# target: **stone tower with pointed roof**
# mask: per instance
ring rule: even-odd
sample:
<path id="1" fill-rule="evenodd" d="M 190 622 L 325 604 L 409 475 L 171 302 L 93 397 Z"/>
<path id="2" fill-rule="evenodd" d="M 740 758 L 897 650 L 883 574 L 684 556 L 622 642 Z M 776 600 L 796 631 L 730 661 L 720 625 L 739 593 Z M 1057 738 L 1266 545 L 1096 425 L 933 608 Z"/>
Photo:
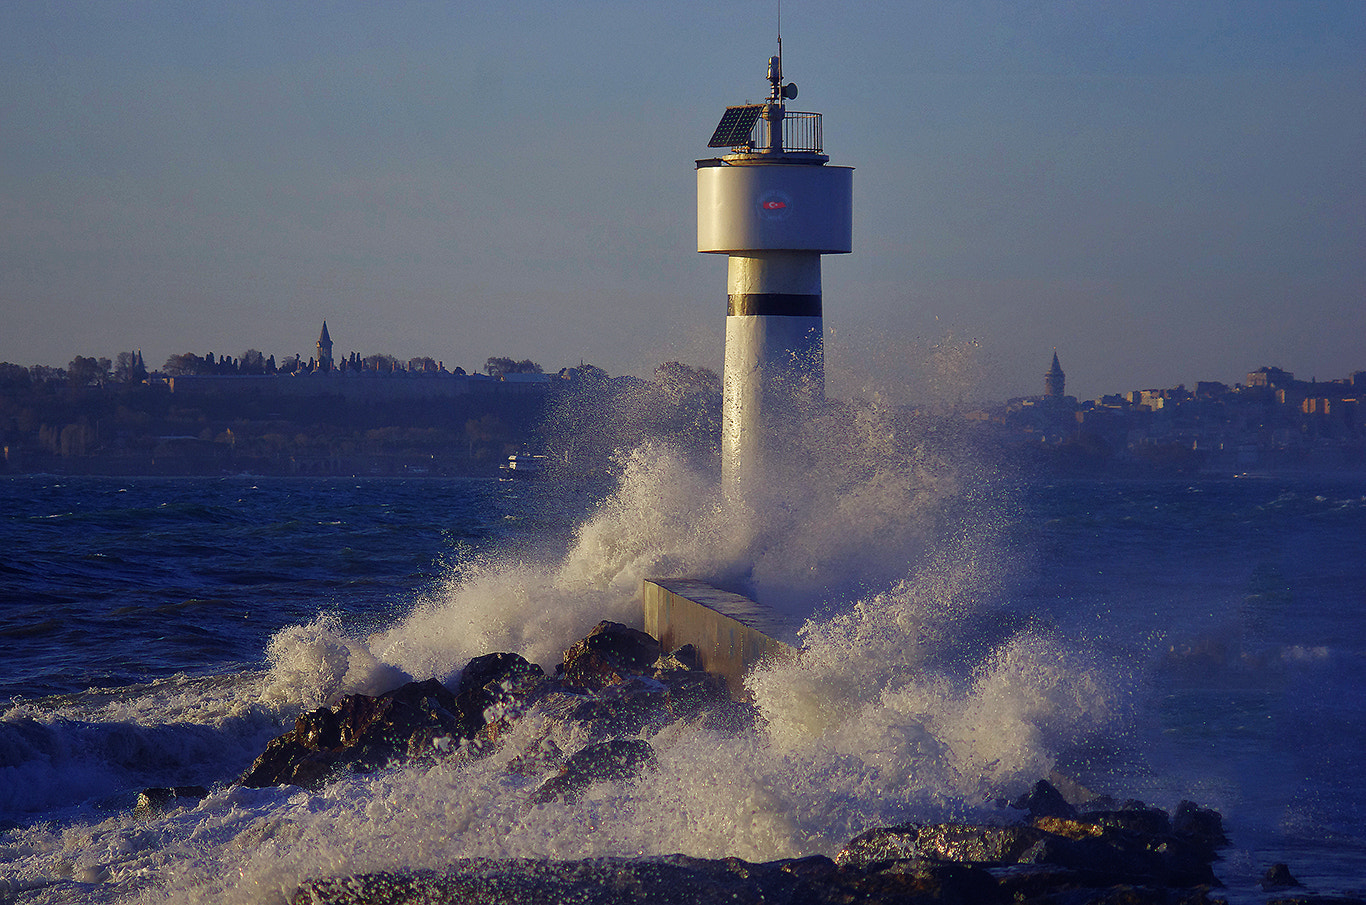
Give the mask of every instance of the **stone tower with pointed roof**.
<path id="1" fill-rule="evenodd" d="M 1051 367 L 1045 375 L 1044 395 L 1047 397 L 1060 399 L 1065 396 L 1065 374 L 1062 369 L 1055 348 Z"/>
<path id="2" fill-rule="evenodd" d="M 329 334 L 327 325 L 324 320 L 317 344 L 318 359 L 318 369 L 324 372 L 330 372 L 333 368 L 333 343 Z"/>

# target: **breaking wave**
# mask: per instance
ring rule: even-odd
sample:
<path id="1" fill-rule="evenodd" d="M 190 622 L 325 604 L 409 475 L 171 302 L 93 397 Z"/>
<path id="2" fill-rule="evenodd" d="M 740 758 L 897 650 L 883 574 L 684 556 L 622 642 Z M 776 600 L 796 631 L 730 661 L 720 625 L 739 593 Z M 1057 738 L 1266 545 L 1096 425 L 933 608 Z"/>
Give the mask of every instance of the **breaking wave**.
<path id="1" fill-rule="evenodd" d="M 461 560 L 396 623 L 367 633 L 332 615 L 279 631 L 268 646 L 269 669 L 204 697 L 218 702 L 198 716 L 182 701 L 182 720 L 106 710 L 103 722 L 155 727 L 148 742 L 180 744 L 186 762 L 219 760 L 225 772 L 244 767 L 245 751 L 213 752 L 236 731 L 257 747 L 298 713 L 352 693 L 378 694 L 411 678 L 455 679 L 471 657 L 512 650 L 552 670 L 563 650 L 604 618 L 639 626 L 641 580 L 688 576 L 743 591 L 801 621 L 802 657 L 756 670 L 746 685 L 761 717 L 759 730 L 737 734 L 673 723 L 650 737 L 657 765 L 637 783 L 595 785 L 578 804 L 527 804 L 537 778 L 506 769 L 514 754 L 548 739 L 567 752 L 591 742 L 583 726 L 529 717 L 517 722 L 500 750 L 482 760 L 451 759 L 338 780 L 321 790 L 220 788 L 195 805 L 148 824 L 123 811 L 98 824 L 32 828 L 23 834 L 27 862 L 91 884 L 109 900 L 283 902 L 304 878 L 364 871 L 435 866 L 454 858 L 682 854 L 755 860 L 828 853 L 868 826 L 951 818 L 1001 819 L 997 798 L 1016 795 L 1051 770 L 1060 754 L 1124 723 L 1129 705 L 1123 671 L 1095 648 L 1042 623 L 1008 616 L 1011 577 L 1020 567 L 999 541 L 1011 498 L 979 450 L 932 418 L 867 405 L 834 407 L 806 425 L 799 474 L 780 474 L 741 511 L 722 498 L 715 476 L 666 443 L 647 443 L 622 458 L 619 483 L 576 529 L 567 554 L 551 562 L 472 555 Z M 37 719 L 22 729 L 30 746 L 68 731 Z M 41 902 L 41 879 L 15 880 Z M 112 784 L 132 787 L 144 777 L 129 772 Z M 110 785 L 110 777 L 91 774 L 90 789 Z"/>

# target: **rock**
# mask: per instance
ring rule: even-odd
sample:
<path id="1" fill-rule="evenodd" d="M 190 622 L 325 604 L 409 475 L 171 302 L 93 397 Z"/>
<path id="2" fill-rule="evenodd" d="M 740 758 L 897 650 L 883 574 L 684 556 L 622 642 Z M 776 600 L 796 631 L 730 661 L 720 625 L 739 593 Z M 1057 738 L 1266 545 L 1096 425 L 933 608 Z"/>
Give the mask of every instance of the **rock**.
<path id="1" fill-rule="evenodd" d="M 1032 826 L 980 826 L 956 824 L 923 825 L 909 824 L 870 830 L 854 838 L 835 858 L 840 866 L 868 866 L 904 859 L 925 859 L 994 866 L 1026 864 L 1065 869 L 1079 885 L 1109 885 L 1118 884 L 1187 887 L 1218 884 L 1203 849 L 1167 833 L 1148 833 L 1117 824 L 1112 811 L 1100 814 L 1102 822 L 1090 823 L 1090 817 L 1074 820 L 1052 817 L 1039 818 Z M 1151 815 L 1145 814 L 1140 823 L 1159 824 Z"/>
<path id="2" fill-rule="evenodd" d="M 726 710 L 739 703 L 732 699 L 725 681 L 722 677 L 699 670 L 690 669 L 657 674 L 665 689 L 662 709 L 670 719 L 692 719 L 702 714 Z M 753 706 L 745 705 L 745 711 L 754 711 Z"/>
<path id="3" fill-rule="evenodd" d="M 270 740 L 265 750 L 237 781 L 238 785 L 250 788 L 260 788 L 268 786 L 293 783 L 296 769 L 298 765 L 318 752 L 295 739 L 292 733 Z"/>
<path id="4" fill-rule="evenodd" d="M 1040 779 L 1031 790 L 1014 801 L 1011 806 L 1016 809 L 1026 811 L 1031 818 L 1050 817 L 1068 819 L 1075 819 L 1078 815 L 1077 811 L 1064 797 L 1060 791 L 1047 781 Z"/>
<path id="5" fill-rule="evenodd" d="M 539 776 L 551 770 L 563 767 L 566 758 L 559 746 L 550 738 L 539 738 L 531 747 L 510 759 L 507 768 L 509 772 L 526 776 Z"/>
<path id="6" fill-rule="evenodd" d="M 338 764 L 355 772 L 368 772 L 407 756 L 413 747 L 420 748 L 435 735 L 462 736 L 465 732 L 465 721 L 425 693 L 426 683 L 409 683 L 418 686 L 415 690 L 407 686 L 379 699 L 359 694 L 347 696 L 337 705 L 336 712 L 340 727 L 340 748 L 336 751 Z"/>
<path id="7" fill-rule="evenodd" d="M 1159 808 L 1149 807 L 1140 802 L 1127 801 L 1118 810 L 1092 811 L 1082 815 L 1086 821 L 1109 828 L 1131 830 L 1138 833 L 1157 834 L 1166 834 L 1171 832 L 1171 821 L 1166 811 Z"/>
<path id="8" fill-rule="evenodd" d="M 859 866 L 924 856 L 918 845 L 920 826 L 912 822 L 891 827 L 870 829 L 853 838 L 835 857 L 835 863 L 840 866 Z"/>
<path id="9" fill-rule="evenodd" d="M 336 713 L 326 707 L 322 707 L 301 715 L 296 719 L 294 737 L 302 746 L 311 750 L 324 750 L 338 747 L 340 743 L 340 728 Z"/>
<path id="10" fill-rule="evenodd" d="M 458 720 L 461 710 L 457 697 L 443 684 L 434 677 L 421 682 L 409 682 L 398 688 L 378 696 L 390 700 L 434 713 L 447 720 Z"/>
<path id="11" fill-rule="evenodd" d="M 509 704 L 527 697 L 544 678 L 544 673 L 540 666 L 529 662 L 519 655 L 512 653 L 495 653 L 474 658 L 462 671 L 457 691 L 458 709 L 464 716 L 468 733 L 472 735 L 487 722 L 490 708 L 506 709 Z"/>
<path id="12" fill-rule="evenodd" d="M 757 707 L 750 703 L 727 698 L 716 705 L 706 709 L 699 722 L 701 728 L 730 735 L 741 734 L 756 731 L 759 726 L 763 724 L 763 719 Z"/>
<path id="13" fill-rule="evenodd" d="M 655 714 L 663 711 L 666 703 L 666 686 L 655 680 L 632 676 L 624 681 L 607 687 L 591 697 L 585 697 L 567 714 L 570 721 L 590 724 L 592 734 L 633 735 L 639 733 Z"/>
<path id="14" fill-rule="evenodd" d="M 952 824 L 922 826 L 917 835 L 916 846 L 920 855 L 938 860 L 966 863 L 1016 863 L 1038 843 L 1049 835 L 1033 827 L 1023 826 L 1007 826 L 1001 827 Z"/>
<path id="15" fill-rule="evenodd" d="M 571 803 L 577 800 L 593 782 L 633 779 L 649 764 L 655 761 L 654 749 L 644 740 L 623 738 L 588 746 L 571 756 L 565 763 L 560 772 L 541 785 L 531 796 L 531 803 L 543 803 L 556 800 L 561 800 Z"/>
<path id="16" fill-rule="evenodd" d="M 857 836 L 837 854 L 835 861 L 842 866 L 868 866 L 884 862 L 909 859 L 928 859 L 966 863 L 1017 863 L 1023 855 L 1048 834 L 1034 827 L 1022 826 L 995 827 L 954 824 L 926 825 L 904 824 L 894 827 L 873 829 Z"/>
<path id="17" fill-rule="evenodd" d="M 797 902 L 813 901 L 832 905 L 845 902 L 926 905 L 933 903 L 952 903 L 956 905 L 1003 905 L 1009 901 L 989 873 L 977 867 L 952 863 L 912 860 L 902 860 L 865 870 L 847 869 L 814 889 L 810 899 L 798 899 Z"/>
<path id="18" fill-rule="evenodd" d="M 145 818 L 155 816 L 179 807 L 189 806 L 208 796 L 209 790 L 202 786 L 181 786 L 148 788 L 139 793 L 133 812 L 134 818 Z"/>
<path id="19" fill-rule="evenodd" d="M 1004 903 L 989 874 L 959 865 L 895 865 L 880 871 L 843 870 L 821 857 L 753 864 L 737 858 L 711 860 L 671 855 L 646 858 L 599 858 L 580 861 L 555 861 L 462 859 L 439 872 L 385 873 L 311 881 L 300 886 L 290 900 L 293 905 L 453 905 L 478 902 L 482 905 L 649 905 L 712 905 L 722 901 L 739 905 L 831 905 L 854 902 L 876 905 L 911 903 L 961 903 L 965 905 Z"/>
<path id="20" fill-rule="evenodd" d="M 464 738 L 468 720 L 462 715 L 455 696 L 435 679 L 424 682 L 412 682 L 379 697 L 348 695 L 332 708 L 320 708 L 297 717 L 294 730 L 272 741 L 237 783 L 252 788 L 286 784 L 316 789 L 341 770 L 366 772 L 417 754 L 439 752 L 438 740 Z"/>
<path id="21" fill-rule="evenodd" d="M 343 771 L 366 772 L 407 759 L 484 756 L 498 749 L 524 714 L 532 708 L 552 727 L 581 723 L 590 738 L 608 739 L 654 732 L 675 720 L 696 720 L 705 728 L 729 732 L 753 730 L 758 711 L 731 698 L 723 679 L 696 668 L 697 653 L 688 646 L 662 658 L 658 642 L 647 634 L 614 622 L 602 622 L 586 637 L 567 650 L 555 677 L 546 677 L 540 667 L 513 653 L 494 653 L 475 658 L 464 667 L 454 692 L 435 679 L 410 683 L 377 697 L 351 694 L 333 705 L 299 715 L 292 731 L 274 740 L 237 782 L 250 788 L 289 783 L 315 789 Z M 530 751 L 515 759 L 520 772 L 555 765 Z"/>
<path id="22" fill-rule="evenodd" d="M 699 671 L 703 669 L 701 655 L 692 644 L 686 644 L 667 654 L 662 654 L 651 668 L 656 672 L 668 672 L 680 670 L 695 670 Z"/>
<path id="23" fill-rule="evenodd" d="M 660 657 L 660 646 L 658 641 L 646 633 L 615 622 L 602 621 L 587 636 L 564 652 L 563 661 L 557 672 L 567 681 L 584 688 L 595 689 L 624 681 L 628 676 L 643 673 Z"/>
<path id="24" fill-rule="evenodd" d="M 1014 864 L 1010 865 L 988 866 L 983 868 L 993 879 L 1007 901 L 1018 902 L 1029 902 L 1046 898 L 1060 889 L 1072 889 L 1080 885 L 1076 872 L 1056 865 L 1044 864 Z"/>
<path id="25" fill-rule="evenodd" d="M 1106 833 L 1104 828 L 1080 819 L 1069 819 L 1054 817 L 1041 817 L 1031 821 L 1031 825 L 1050 834 L 1073 840 L 1102 837 Z"/>
<path id="26" fill-rule="evenodd" d="M 1276 863 L 1269 868 L 1260 883 L 1262 889 L 1268 891 L 1287 888 L 1302 887 L 1301 883 L 1291 874 L 1287 865 L 1283 863 Z"/>
<path id="27" fill-rule="evenodd" d="M 1191 802 L 1183 800 L 1177 807 L 1172 817 L 1171 824 L 1173 833 L 1203 847 L 1212 858 L 1218 848 L 1228 845 L 1229 841 L 1224 832 L 1221 815 L 1216 811 L 1201 807 Z"/>

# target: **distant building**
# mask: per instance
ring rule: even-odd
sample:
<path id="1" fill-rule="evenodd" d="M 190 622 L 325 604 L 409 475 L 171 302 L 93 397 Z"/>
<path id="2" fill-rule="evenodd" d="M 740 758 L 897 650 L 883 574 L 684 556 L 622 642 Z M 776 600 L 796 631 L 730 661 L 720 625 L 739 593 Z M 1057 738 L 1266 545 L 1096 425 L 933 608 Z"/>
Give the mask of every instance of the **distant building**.
<path id="1" fill-rule="evenodd" d="M 1229 388 L 1221 382 L 1215 381 L 1197 381 L 1195 396 L 1202 399 L 1216 399 L 1224 396 L 1229 392 Z"/>
<path id="2" fill-rule="evenodd" d="M 1163 409 L 1166 404 L 1166 392 L 1161 389 L 1143 389 L 1131 391 L 1128 398 L 1132 406 L 1139 407 L 1145 407 L 1151 411 L 1157 411 Z"/>
<path id="3" fill-rule="evenodd" d="M 1065 374 L 1061 368 L 1057 354 L 1055 349 L 1051 367 L 1044 377 L 1044 396 L 1059 399 L 1065 398 Z"/>
<path id="4" fill-rule="evenodd" d="M 330 337 L 326 321 L 324 321 L 317 345 L 317 369 L 329 373 L 333 368 L 333 343 Z"/>
<path id="5" fill-rule="evenodd" d="M 1294 382 L 1294 375 L 1277 367 L 1269 367 L 1265 366 L 1247 374 L 1247 386 L 1252 387 L 1286 387 Z"/>

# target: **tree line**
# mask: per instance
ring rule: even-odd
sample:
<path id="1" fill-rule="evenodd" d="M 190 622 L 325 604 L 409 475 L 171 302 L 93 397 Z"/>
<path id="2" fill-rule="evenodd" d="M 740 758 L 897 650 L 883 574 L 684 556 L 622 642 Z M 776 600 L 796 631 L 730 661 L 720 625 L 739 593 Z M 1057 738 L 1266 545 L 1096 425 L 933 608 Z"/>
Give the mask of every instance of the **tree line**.
<path id="1" fill-rule="evenodd" d="M 0 362 L 0 389 L 19 389 L 36 386 L 100 387 L 141 383 L 152 376 L 140 351 L 118 352 L 114 358 L 77 356 L 64 368 L 42 365 L 25 366 L 9 362 Z M 156 373 L 166 376 L 289 376 L 318 367 L 314 360 L 305 361 L 297 354 L 284 357 L 278 364 L 274 355 L 267 356 L 254 348 L 237 356 L 185 352 L 171 355 Z M 468 373 L 461 366 L 447 372 L 443 364 L 429 356 L 417 356 L 405 360 L 389 354 L 378 353 L 363 356 L 353 351 L 336 363 L 337 370 L 382 373 L 448 374 L 463 376 Z M 486 360 L 484 370 L 490 376 L 509 374 L 542 374 L 542 366 L 533 360 L 494 356 Z"/>

